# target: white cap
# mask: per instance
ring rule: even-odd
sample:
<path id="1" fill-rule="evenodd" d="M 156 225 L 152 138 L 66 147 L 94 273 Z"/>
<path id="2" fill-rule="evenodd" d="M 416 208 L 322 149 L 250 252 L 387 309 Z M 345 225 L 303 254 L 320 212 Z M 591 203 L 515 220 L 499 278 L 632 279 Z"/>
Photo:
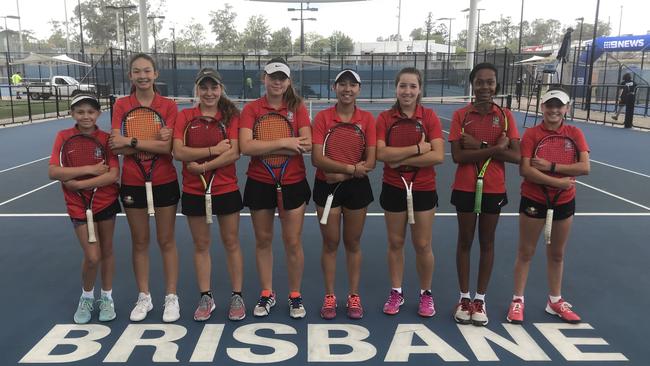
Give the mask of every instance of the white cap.
<path id="1" fill-rule="evenodd" d="M 80 94 L 75 95 L 70 102 L 70 106 L 71 108 L 83 101 L 89 102 L 90 103 L 96 108 L 100 111 L 101 107 L 100 104 L 97 98 L 93 95 L 80 93 Z"/>
<path id="2" fill-rule="evenodd" d="M 290 77 L 290 71 L 289 66 L 285 64 L 280 62 L 273 62 L 268 64 L 264 67 L 264 71 L 269 75 L 277 72 L 281 72 L 285 74 L 288 77 Z"/>
<path id="3" fill-rule="evenodd" d="M 556 99 L 560 100 L 563 104 L 567 104 L 570 102 L 570 98 L 568 94 L 563 90 L 559 89 L 551 89 L 546 92 L 541 98 L 541 103 L 543 104 L 552 99 Z"/>
<path id="4" fill-rule="evenodd" d="M 361 80 L 359 74 L 355 71 L 351 69 L 343 69 L 343 70 L 339 72 L 336 76 L 334 80 L 334 83 L 337 83 L 342 76 L 347 73 L 351 74 L 356 81 L 357 83 L 361 84 Z"/>

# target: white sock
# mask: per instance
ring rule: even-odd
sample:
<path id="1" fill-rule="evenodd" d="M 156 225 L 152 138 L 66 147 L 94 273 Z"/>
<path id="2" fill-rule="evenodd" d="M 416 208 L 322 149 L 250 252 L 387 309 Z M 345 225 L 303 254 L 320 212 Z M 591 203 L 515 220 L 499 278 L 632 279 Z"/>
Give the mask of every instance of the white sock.
<path id="1" fill-rule="evenodd" d="M 482 294 L 476 293 L 474 299 L 475 300 L 480 300 L 484 302 L 485 302 L 485 294 Z"/>
<path id="2" fill-rule="evenodd" d="M 138 299 L 142 298 L 146 298 L 151 299 L 151 295 L 146 293 L 140 292 L 138 296 Z"/>
<path id="3" fill-rule="evenodd" d="M 82 288 L 82 297 L 87 298 L 94 299 L 94 288 L 90 289 L 92 290 L 86 291 L 86 290 Z"/>
<path id="4" fill-rule="evenodd" d="M 421 296 L 422 295 L 427 291 L 431 292 L 430 288 L 429 290 L 427 290 L 421 289 L 420 292 Z"/>
<path id="5" fill-rule="evenodd" d="M 107 299 L 112 300 L 112 289 L 110 290 L 103 290 L 102 288 L 101 292 L 101 296 L 104 297 L 109 298 Z"/>
<path id="6" fill-rule="evenodd" d="M 396 291 L 401 294 L 402 294 L 402 288 L 400 287 L 398 288 L 392 288 L 392 290 Z"/>
<path id="7" fill-rule="evenodd" d="M 460 292 L 460 300 L 462 300 L 464 298 L 470 299 L 471 297 L 469 292 L 466 293 Z"/>
<path id="8" fill-rule="evenodd" d="M 549 295 L 549 300 L 550 298 L 551 303 L 556 303 L 560 300 L 561 300 L 562 297 L 560 296 L 553 296 Z"/>
<path id="9" fill-rule="evenodd" d="M 524 296 L 521 296 L 513 295 L 513 301 L 516 300 L 521 300 L 522 303 L 524 303 Z"/>

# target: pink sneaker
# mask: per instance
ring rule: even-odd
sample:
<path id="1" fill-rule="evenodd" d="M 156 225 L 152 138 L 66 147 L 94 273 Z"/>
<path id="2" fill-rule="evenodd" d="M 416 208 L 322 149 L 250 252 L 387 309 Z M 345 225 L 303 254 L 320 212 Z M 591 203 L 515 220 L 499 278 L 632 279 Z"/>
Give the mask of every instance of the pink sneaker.
<path id="1" fill-rule="evenodd" d="M 574 324 L 578 323 L 582 320 L 575 312 L 571 310 L 572 305 L 564 300 L 565 299 L 561 299 L 557 302 L 553 303 L 549 300 L 546 307 L 545 311 L 552 315 L 556 315 L 566 322 Z"/>
<path id="2" fill-rule="evenodd" d="M 431 292 L 428 290 L 421 294 L 419 299 L 418 314 L 423 317 L 430 317 L 434 316 L 436 312 L 435 310 L 433 298 Z"/>
<path id="3" fill-rule="evenodd" d="M 516 324 L 522 324 L 524 319 L 524 304 L 521 299 L 516 299 L 511 302 L 508 312 L 507 317 L 508 322 Z"/>
<path id="4" fill-rule="evenodd" d="M 336 296 L 332 294 L 333 295 L 325 295 L 322 307 L 320 313 L 321 318 L 328 320 L 334 319 L 336 316 L 336 309 L 337 307 Z"/>
<path id="5" fill-rule="evenodd" d="M 347 310 L 347 316 L 351 319 L 362 319 L 364 314 L 363 308 L 361 304 L 361 301 L 359 296 L 355 294 L 350 294 L 348 297 L 346 306 Z"/>
<path id="6" fill-rule="evenodd" d="M 398 314 L 400 310 L 400 306 L 404 304 L 404 299 L 401 293 L 394 290 L 391 290 L 390 294 L 385 304 L 384 303 L 383 311 L 385 314 L 392 315 Z"/>

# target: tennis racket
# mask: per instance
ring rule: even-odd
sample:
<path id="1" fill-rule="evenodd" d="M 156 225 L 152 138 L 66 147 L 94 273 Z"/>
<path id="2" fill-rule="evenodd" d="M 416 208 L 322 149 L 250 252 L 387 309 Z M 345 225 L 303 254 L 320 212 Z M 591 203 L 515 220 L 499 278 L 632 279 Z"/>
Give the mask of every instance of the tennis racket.
<path id="1" fill-rule="evenodd" d="M 402 147 L 413 146 L 419 144 L 425 134 L 424 128 L 420 122 L 412 119 L 405 118 L 399 120 L 392 124 L 387 133 L 386 140 L 387 146 L 394 147 Z M 406 189 L 407 209 L 408 224 L 415 224 L 413 204 L 412 186 L 418 172 L 419 168 L 413 166 L 401 165 L 396 169 Z"/>
<path id="2" fill-rule="evenodd" d="M 579 153 L 575 142 L 570 138 L 566 136 L 556 135 L 550 135 L 543 138 L 537 145 L 534 153 L 534 157 L 544 159 L 552 163 L 569 165 L 577 162 Z M 544 195 L 546 199 L 547 211 L 544 229 L 544 237 L 547 245 L 551 244 L 551 237 L 554 209 L 556 203 L 563 190 L 556 187 L 549 187 L 541 185 Z M 557 177 L 564 177 L 564 175 L 553 173 L 548 174 Z"/>
<path id="3" fill-rule="evenodd" d="M 499 111 L 499 116 L 494 116 L 490 122 L 486 122 L 479 120 L 472 121 L 469 117 L 470 113 L 468 111 L 465 115 L 461 127 L 461 132 L 466 133 L 470 135 L 481 142 L 485 142 L 490 146 L 495 145 L 500 137 L 507 132 L 508 126 L 508 119 L 503 109 L 495 103 L 491 103 L 492 106 L 496 106 Z M 477 176 L 475 188 L 474 213 L 481 213 L 482 198 L 483 194 L 484 178 L 486 172 L 491 162 L 492 157 L 488 157 L 484 162 L 476 162 L 476 176 Z"/>
<path id="4" fill-rule="evenodd" d="M 253 139 L 261 141 L 271 141 L 283 138 L 289 138 L 294 136 L 294 131 L 292 125 L 286 117 L 276 112 L 270 112 L 257 119 L 253 127 Z M 282 179 L 291 156 L 279 154 L 269 154 L 258 157 L 271 176 L 275 184 L 278 212 L 279 216 L 283 218 L 284 210 L 282 191 Z"/>
<path id="5" fill-rule="evenodd" d="M 79 167 L 91 165 L 95 165 L 102 162 L 107 162 L 107 156 L 104 146 L 92 136 L 78 134 L 72 136 L 65 141 L 61 147 L 60 152 L 60 165 L 63 167 Z M 97 241 L 95 232 L 92 208 L 94 196 L 97 190 L 97 186 L 91 189 L 76 192 L 82 201 L 85 211 L 87 226 L 89 243 L 94 243 Z M 75 178 L 81 180 L 93 178 L 93 175 L 88 175 Z"/>
<path id="6" fill-rule="evenodd" d="M 123 118 L 121 126 L 121 132 L 124 137 L 134 137 L 140 140 L 157 140 L 160 129 L 165 126 L 165 122 L 158 112 L 148 107 L 137 107 L 126 113 Z M 147 205 L 147 210 L 149 215 L 154 215 L 154 203 L 152 185 L 152 173 L 159 155 L 154 153 L 143 151 L 139 151 L 131 156 L 142 173 L 145 180 L 145 185 Z"/>
<path id="7" fill-rule="evenodd" d="M 336 126 L 330 129 L 325 137 L 323 147 L 323 155 L 330 159 L 340 163 L 355 165 L 362 161 L 366 147 L 365 136 L 362 130 L 357 124 L 349 123 L 338 123 Z M 323 226 L 327 224 L 329 213 L 337 190 L 343 182 L 338 182 L 333 190 L 328 194 L 320 222 Z"/>
<path id="8" fill-rule="evenodd" d="M 220 122 L 213 118 L 204 116 L 200 116 L 192 119 L 187 125 L 184 132 L 184 142 L 186 146 L 194 148 L 206 148 L 217 145 L 218 143 L 227 138 L 225 126 Z M 216 169 L 205 172 L 199 176 L 204 188 L 206 221 L 209 224 L 213 222 L 212 215 L 212 199 L 211 194 L 212 184 L 216 173 Z M 200 164 L 205 163 L 213 158 L 209 157 L 195 161 Z"/>

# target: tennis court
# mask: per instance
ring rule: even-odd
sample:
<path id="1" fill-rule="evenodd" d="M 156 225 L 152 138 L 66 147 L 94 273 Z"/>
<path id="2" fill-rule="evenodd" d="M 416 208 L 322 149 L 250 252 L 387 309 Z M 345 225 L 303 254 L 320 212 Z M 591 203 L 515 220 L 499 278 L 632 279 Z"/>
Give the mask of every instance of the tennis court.
<path id="1" fill-rule="evenodd" d="M 371 176 L 375 201 L 371 204 L 362 241 L 363 261 L 361 292 L 366 313 L 361 321 L 351 321 L 340 311 L 335 321 L 322 321 L 318 313 L 324 293 L 320 264 L 321 238 L 312 202 L 303 231 L 305 270 L 302 289 L 308 314 L 304 320 L 290 319 L 285 301 L 280 301 L 269 317 L 258 320 L 249 315 L 259 290 L 255 265 L 253 229 L 247 211 L 242 212 L 240 234 L 245 266 L 244 297 L 250 312 L 243 322 L 227 322 L 224 309 L 230 292 L 223 250 L 215 227 L 213 231 L 213 287 L 218 308 L 208 323 L 197 323 L 191 317 L 198 298 L 192 258 L 192 243 L 185 217 L 177 216 L 176 235 L 180 263 L 179 292 L 182 319 L 173 324 L 162 324 L 163 281 L 160 254 L 153 242 L 151 246 L 151 290 L 155 308 L 143 323 L 131 323 L 127 316 L 137 296 L 131 265 L 130 236 L 125 216 L 117 218 L 114 243 L 116 270 L 113 295 L 118 316 L 114 322 L 73 325 L 72 316 L 78 300 L 80 250 L 65 210 L 60 184 L 47 179 L 48 159 L 55 133 L 74 124 L 70 118 L 0 129 L 0 144 L 5 152 L 0 158 L 0 232 L 1 303 L 0 358 L 1 365 L 60 363 L 91 366 L 104 362 L 134 365 L 174 362 L 182 364 L 231 364 L 280 362 L 285 365 L 356 363 L 367 365 L 386 364 L 438 364 L 457 361 L 476 366 L 492 360 L 504 365 L 520 365 L 540 361 L 555 365 L 575 365 L 575 360 L 590 365 L 647 365 L 650 354 L 647 345 L 650 321 L 644 316 L 650 305 L 650 275 L 647 268 L 650 209 L 648 132 L 578 122 L 591 148 L 591 175 L 577 179 L 577 212 L 566 257 L 563 293 L 583 319 L 580 325 L 569 325 L 543 312 L 546 297 L 545 256 L 538 251 L 528 280 L 526 322 L 522 325 L 509 325 L 504 318 L 512 295 L 512 274 L 518 235 L 519 174 L 516 166 L 507 165 L 507 185 L 510 203 L 505 207 L 497 230 L 496 259 L 486 303 L 490 322 L 486 328 L 455 324 L 451 312 L 458 298 L 455 259 L 457 227 L 454 209 L 449 202 L 455 165 L 448 153 L 443 164 L 436 168 L 440 205 L 434 224 L 433 248 L 436 259 L 433 290 L 437 313 L 431 320 L 416 316 L 418 290 L 412 249 L 407 244 L 404 286 L 406 302 L 399 316 L 386 316 L 381 309 L 389 290 L 384 219 L 379 204 L 381 166 Z M 279 226 L 276 220 L 274 284 L 281 300 L 288 291 Z M 458 104 L 432 104 L 448 132 L 451 115 Z M 339 252 L 337 291 L 340 297 L 347 291 L 343 250 Z M 360 103 L 375 115 L 390 106 L 386 103 Z M 241 188 L 248 159 L 244 156 L 237 164 Z M 108 112 L 104 112 L 98 125 L 109 131 Z M 305 156 L 310 185 L 314 175 L 309 156 Z M 475 242 L 472 260 L 474 272 L 478 258 L 478 246 Z M 515 111 L 521 134 L 524 114 Z M 313 103 L 313 115 L 326 104 Z"/>

